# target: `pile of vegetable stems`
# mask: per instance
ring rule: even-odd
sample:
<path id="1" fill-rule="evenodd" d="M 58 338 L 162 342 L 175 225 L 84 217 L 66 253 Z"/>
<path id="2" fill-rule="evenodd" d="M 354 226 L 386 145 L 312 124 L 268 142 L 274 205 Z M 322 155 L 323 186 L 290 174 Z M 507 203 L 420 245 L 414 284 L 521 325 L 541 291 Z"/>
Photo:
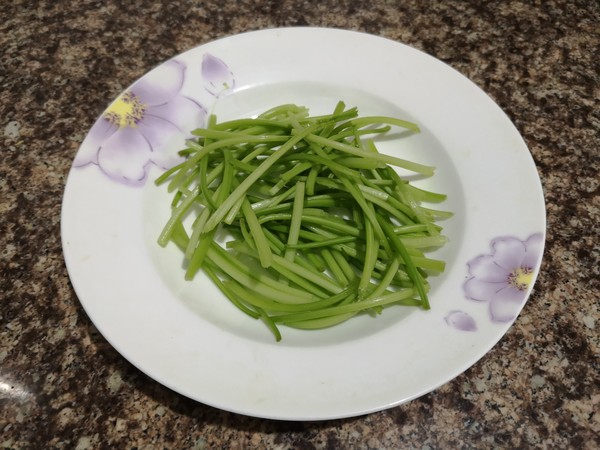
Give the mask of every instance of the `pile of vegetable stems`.
<path id="1" fill-rule="evenodd" d="M 339 102 L 332 114 L 311 117 L 307 108 L 294 105 L 281 105 L 256 117 L 217 123 L 216 116 L 210 116 L 205 128 L 196 129 L 181 154 L 185 160 L 156 179 L 157 184 L 167 183 L 168 190 L 173 193 L 172 214 L 157 240 L 162 247 L 173 242 L 184 251 L 186 268 L 185 278 L 190 280 L 201 270 L 212 280 L 232 303 L 249 316 L 262 319 L 279 342 L 281 335 L 277 325 L 306 329 L 325 328 L 342 322 L 360 313 L 378 314 L 389 305 L 417 306 L 429 310 L 427 276 L 444 271 L 444 262 L 426 257 L 424 251 L 442 246 L 448 241 L 435 221 L 451 216 L 447 212 L 424 207 L 422 202 L 433 203 L 444 201 L 445 195 L 419 189 L 400 177 L 392 165 L 427 177 L 433 175 L 434 168 L 377 152 L 374 139 L 394 126 L 416 133 L 420 130 L 415 124 L 391 117 L 358 117 L 358 111 Z"/>

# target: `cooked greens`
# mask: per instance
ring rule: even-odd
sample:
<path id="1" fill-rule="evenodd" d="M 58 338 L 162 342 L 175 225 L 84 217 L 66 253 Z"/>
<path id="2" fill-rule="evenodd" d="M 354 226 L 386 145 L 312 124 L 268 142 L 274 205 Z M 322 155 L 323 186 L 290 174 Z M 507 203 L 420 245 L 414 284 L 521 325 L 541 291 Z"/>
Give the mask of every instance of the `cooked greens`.
<path id="1" fill-rule="evenodd" d="M 190 280 L 201 270 L 215 283 L 229 300 L 246 314 L 263 320 L 279 341 L 281 337 L 278 325 L 307 329 L 328 327 L 342 322 L 361 312 L 379 313 L 388 305 L 416 306 L 429 310 L 427 276 L 444 271 L 444 262 L 425 256 L 424 251 L 444 245 L 448 241 L 435 221 L 448 217 L 450 213 L 424 207 L 422 203 L 442 202 L 446 196 L 419 189 L 400 177 L 392 167 L 398 167 L 427 177 L 433 175 L 434 168 L 377 152 L 374 138 L 397 126 L 416 133 L 420 130 L 416 124 L 389 117 L 359 117 L 356 107 L 347 109 L 341 101 L 330 115 L 310 116 L 307 108 L 294 105 L 281 105 L 258 116 L 219 123 L 211 115 L 206 127 L 193 130 L 194 137 L 180 153 L 186 160 L 158 177 L 156 184 L 165 184 L 173 194 L 172 213 L 157 241 L 163 246 L 173 242 L 183 250 L 186 266 L 185 278 Z M 217 233 L 228 235 L 224 246 L 216 241 Z"/>

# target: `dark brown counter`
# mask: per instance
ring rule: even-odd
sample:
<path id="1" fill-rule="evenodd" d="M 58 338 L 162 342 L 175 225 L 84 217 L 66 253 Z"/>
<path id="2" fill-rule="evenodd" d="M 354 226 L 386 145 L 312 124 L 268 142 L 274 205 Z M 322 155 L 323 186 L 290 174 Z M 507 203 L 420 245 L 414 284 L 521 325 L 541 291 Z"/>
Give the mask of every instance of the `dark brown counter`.
<path id="1" fill-rule="evenodd" d="M 418 448 L 598 448 L 600 429 L 599 330 L 600 113 L 600 5 L 597 1 L 490 2 L 468 1 L 433 2 L 376 0 L 362 3 L 353 1 L 125 2 L 41 2 L 6 2 L 0 13 L 0 337 L 0 448 L 146 448 Z M 525 138 L 540 173 L 547 204 L 548 230 L 545 257 L 535 291 L 514 326 L 490 353 L 464 374 L 430 394 L 402 406 L 362 417 L 316 423 L 292 423 L 255 419 L 213 409 L 173 393 L 135 369 L 102 338 L 84 312 L 70 284 L 63 260 L 60 238 L 60 205 L 66 177 L 77 148 L 96 117 L 119 92 L 155 65 L 183 51 L 219 37 L 261 28 L 298 25 L 338 27 L 381 35 L 421 49 L 453 66 L 483 88 L 506 112 Z"/>

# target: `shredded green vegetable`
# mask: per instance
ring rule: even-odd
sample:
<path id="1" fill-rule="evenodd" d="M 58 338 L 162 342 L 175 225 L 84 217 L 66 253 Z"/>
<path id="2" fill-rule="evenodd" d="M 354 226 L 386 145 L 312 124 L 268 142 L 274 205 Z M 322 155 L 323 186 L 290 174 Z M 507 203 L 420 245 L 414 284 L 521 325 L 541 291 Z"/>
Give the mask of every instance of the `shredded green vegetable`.
<path id="1" fill-rule="evenodd" d="M 397 126 L 411 133 L 419 133 L 417 124 L 390 117 L 359 117 L 356 108 L 347 108 L 340 101 L 331 115 L 310 116 L 307 108 L 288 104 L 273 108 L 257 117 L 218 123 L 215 116 L 210 116 L 206 127 L 193 130 L 194 139 L 180 153 L 186 160 L 155 180 L 158 185 L 168 183 L 168 191 L 173 193 L 172 214 L 158 238 L 161 247 L 173 242 L 182 249 L 186 268 L 185 279 L 192 279 L 202 270 L 240 311 L 264 322 L 277 341 L 281 340 L 280 325 L 303 329 L 331 327 L 361 313 L 380 314 L 383 308 L 395 305 L 430 308 L 428 276 L 444 272 L 445 262 L 427 257 L 424 252 L 445 245 L 447 240 L 436 220 L 450 217 L 452 213 L 424 207 L 422 203 L 439 203 L 447 196 L 415 187 L 399 176 L 392 166 L 411 171 L 424 177 L 432 176 L 435 168 L 378 152 L 373 138 Z M 224 247 L 215 240 L 217 234 L 229 236 Z"/>

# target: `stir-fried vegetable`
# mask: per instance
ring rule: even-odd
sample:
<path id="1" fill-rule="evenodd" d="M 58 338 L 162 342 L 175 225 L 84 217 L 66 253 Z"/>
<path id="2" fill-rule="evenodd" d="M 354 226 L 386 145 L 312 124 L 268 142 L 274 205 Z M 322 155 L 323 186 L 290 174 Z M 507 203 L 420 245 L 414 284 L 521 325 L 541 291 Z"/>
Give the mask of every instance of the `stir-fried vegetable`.
<path id="1" fill-rule="evenodd" d="M 357 108 L 346 109 L 341 101 L 331 115 L 311 116 L 306 108 L 293 105 L 278 106 L 256 117 L 219 123 L 211 116 L 206 127 L 192 132 L 197 138 L 188 142 L 188 147 L 180 152 L 186 160 L 157 179 L 156 184 L 168 183 L 168 190 L 173 193 L 172 214 L 157 241 L 163 246 L 172 241 L 183 250 L 187 267 L 185 277 L 191 280 L 201 269 L 241 311 L 255 318 L 261 318 L 280 341 L 279 324 L 305 329 L 323 328 L 342 322 L 361 312 L 379 313 L 388 305 L 418 306 L 429 310 L 427 275 L 444 271 L 444 262 L 426 257 L 424 251 L 444 245 L 447 240 L 434 220 L 449 217 L 450 213 L 424 207 L 421 202 L 441 202 L 446 196 L 417 188 L 401 178 L 391 165 L 426 176 L 432 176 L 434 168 L 377 152 L 373 138 L 396 126 L 415 132 L 420 131 L 416 124 L 389 117 L 358 117 Z M 225 247 L 214 240 L 218 231 L 228 232 Z M 192 225 L 184 226 L 184 219 L 192 214 Z"/>

